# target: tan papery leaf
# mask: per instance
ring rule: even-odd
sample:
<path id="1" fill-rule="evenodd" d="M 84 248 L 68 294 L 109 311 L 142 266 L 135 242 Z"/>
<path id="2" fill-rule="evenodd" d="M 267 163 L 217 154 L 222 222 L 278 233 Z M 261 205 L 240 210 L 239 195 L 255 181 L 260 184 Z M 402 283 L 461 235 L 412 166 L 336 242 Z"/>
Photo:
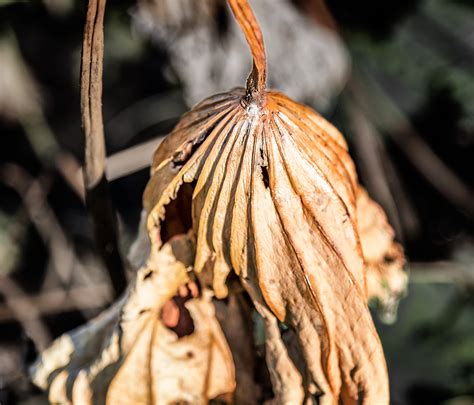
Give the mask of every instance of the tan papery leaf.
<path id="1" fill-rule="evenodd" d="M 152 253 L 146 265 L 138 271 L 136 279 L 126 295 L 107 311 L 83 327 L 62 336 L 48 349 L 42 353 L 32 369 L 33 381 L 40 387 L 49 391 L 50 403 L 87 405 L 92 404 L 128 405 L 133 404 L 174 404 L 178 403 L 207 404 L 209 399 L 234 392 L 235 382 L 232 356 L 214 312 L 214 306 L 209 295 L 188 300 L 185 305 L 192 318 L 194 329 L 190 335 L 178 337 L 175 332 L 166 327 L 160 317 L 160 312 L 165 304 L 176 294 L 179 288 L 189 281 L 188 270 L 193 258 L 193 243 L 188 236 L 180 236 L 172 239 L 159 250 Z"/>
<path id="2" fill-rule="evenodd" d="M 145 192 L 144 205 L 148 212 L 148 228 L 153 245 L 159 246 L 172 236 L 192 228 L 196 238 L 194 269 L 203 285 L 213 290 L 218 299 L 227 296 L 226 278 L 234 270 L 265 320 L 266 331 L 272 345 L 267 356 L 274 388 L 282 403 L 298 403 L 300 393 L 285 391 L 283 374 L 287 373 L 294 384 L 302 384 L 306 397 L 322 395 L 321 404 L 345 403 L 388 404 L 388 377 L 382 348 L 367 307 L 367 278 L 358 226 L 357 200 L 359 191 L 354 165 L 348 153 L 346 142 L 338 130 L 311 109 L 295 102 L 279 92 L 266 90 L 266 62 L 262 34 L 246 0 L 228 0 L 229 4 L 248 41 L 253 57 L 253 67 L 245 89 L 237 89 L 208 98 L 187 113 L 155 153 L 151 179 Z M 296 334 L 295 344 L 302 363 L 289 359 L 272 316 L 288 325 Z M 294 375 L 295 368 L 300 372 L 300 383 Z M 182 214 L 177 222 L 176 211 Z M 367 255 L 371 253 L 368 242 Z"/>

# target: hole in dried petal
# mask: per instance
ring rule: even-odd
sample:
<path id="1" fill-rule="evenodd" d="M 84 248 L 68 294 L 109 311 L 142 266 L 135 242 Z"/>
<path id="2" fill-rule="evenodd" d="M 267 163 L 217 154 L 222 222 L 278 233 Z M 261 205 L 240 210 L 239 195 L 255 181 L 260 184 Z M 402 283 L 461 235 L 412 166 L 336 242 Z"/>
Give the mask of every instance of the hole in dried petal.
<path id="1" fill-rule="evenodd" d="M 145 275 L 144 273 L 143 280 L 147 280 L 148 279 L 152 276 L 153 272 L 152 270 L 148 270 L 146 273 Z"/>
<path id="2" fill-rule="evenodd" d="M 394 262 L 395 262 L 396 258 L 392 256 L 388 255 L 385 255 L 383 259 L 384 263 L 386 264 L 390 264 Z"/>
<path id="3" fill-rule="evenodd" d="M 260 155 L 260 160 L 259 164 L 261 169 L 262 175 L 262 179 L 265 186 L 267 189 L 269 186 L 269 176 L 267 166 L 268 166 L 268 162 L 266 157 L 262 148 L 259 149 Z"/>
<path id="4" fill-rule="evenodd" d="M 324 394 L 320 393 L 322 394 L 315 393 L 317 394 L 312 394 L 311 397 L 312 400 L 314 405 L 320 405 L 320 401 Z"/>
<path id="5" fill-rule="evenodd" d="M 194 187 L 194 183 L 184 183 L 179 190 L 176 199 L 172 200 L 166 207 L 166 214 L 165 218 L 161 224 L 161 232 L 160 237 L 163 244 L 170 240 L 174 236 L 187 233 L 192 227 L 192 211 L 191 206 Z"/>
<path id="6" fill-rule="evenodd" d="M 270 188 L 269 187 L 269 177 L 268 170 L 266 166 L 259 166 L 261 167 L 262 175 L 262 179 L 266 189 Z"/>

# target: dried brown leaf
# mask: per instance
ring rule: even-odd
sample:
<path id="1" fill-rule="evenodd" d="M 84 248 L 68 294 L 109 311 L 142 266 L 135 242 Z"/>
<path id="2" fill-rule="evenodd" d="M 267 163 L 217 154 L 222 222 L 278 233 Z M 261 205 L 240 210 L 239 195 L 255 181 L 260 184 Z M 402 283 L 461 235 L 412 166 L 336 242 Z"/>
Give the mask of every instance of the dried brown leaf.
<path id="1" fill-rule="evenodd" d="M 134 284 L 126 296 L 98 318 L 81 328 L 63 336 L 41 355 L 32 370 L 33 379 L 36 384 L 49 392 L 49 400 L 54 403 L 91 404 L 95 403 L 118 404 L 173 404 L 177 403 L 204 404 L 211 398 L 234 392 L 235 384 L 232 356 L 214 313 L 214 307 L 209 295 L 187 301 L 185 305 L 193 320 L 194 332 L 180 338 L 160 321 L 160 312 L 165 303 L 169 301 L 188 280 L 188 269 L 193 257 L 192 240 L 187 237 L 174 238 L 159 251 L 153 252 L 145 267 L 139 270 Z"/>

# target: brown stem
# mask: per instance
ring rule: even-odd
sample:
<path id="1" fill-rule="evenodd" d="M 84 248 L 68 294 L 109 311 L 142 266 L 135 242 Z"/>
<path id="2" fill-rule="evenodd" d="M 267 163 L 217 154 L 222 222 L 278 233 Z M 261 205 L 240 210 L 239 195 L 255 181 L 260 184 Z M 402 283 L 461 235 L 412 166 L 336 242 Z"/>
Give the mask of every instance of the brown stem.
<path id="1" fill-rule="evenodd" d="M 109 193 L 107 181 L 105 177 L 105 142 L 102 113 L 102 80 L 104 45 L 103 25 L 106 0 L 89 0 L 84 35 L 82 51 L 81 80 L 81 110 L 82 122 L 85 140 L 84 178 L 86 189 L 86 202 L 94 223 L 95 236 L 99 251 L 108 271 L 117 297 L 126 289 L 126 283 L 125 270 L 119 250 L 116 214 Z"/>
<path id="2" fill-rule="evenodd" d="M 254 101 L 260 102 L 263 97 L 264 92 L 266 88 L 266 56 L 262 33 L 255 16 L 247 0 L 228 0 L 228 3 L 236 19 L 244 34 L 253 58 L 253 67 L 247 79 L 247 96 Z"/>
<path id="3" fill-rule="evenodd" d="M 90 0 L 88 3 L 87 15 L 84 33 L 82 52 L 81 81 L 81 108 L 82 122 L 85 139 L 85 166 L 84 175 L 86 188 L 90 189 L 97 185 L 100 181 L 104 172 L 105 160 L 105 142 L 101 104 L 102 92 L 103 52 L 104 52 L 103 23 L 106 0 Z"/>

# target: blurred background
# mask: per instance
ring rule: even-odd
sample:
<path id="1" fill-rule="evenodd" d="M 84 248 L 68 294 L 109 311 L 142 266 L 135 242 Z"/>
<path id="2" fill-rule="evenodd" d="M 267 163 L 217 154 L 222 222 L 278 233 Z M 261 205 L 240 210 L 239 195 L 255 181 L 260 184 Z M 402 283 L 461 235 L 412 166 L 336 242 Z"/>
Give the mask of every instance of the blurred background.
<path id="1" fill-rule="evenodd" d="M 359 0 L 251 0 L 265 36 L 269 61 L 269 84 L 297 100 L 312 105 L 346 134 L 362 183 L 385 209 L 409 259 L 411 278 L 408 295 L 401 302 L 396 322 L 384 325 L 374 313 L 388 362 L 393 404 L 429 404 L 470 405 L 474 403 L 474 2 L 470 0 Z M 85 208 L 81 171 L 84 144 L 80 126 L 79 83 L 81 45 L 86 2 L 75 0 L 18 1 L 0 0 L 0 404 L 38 404 L 46 400 L 28 381 L 26 367 L 52 339 L 95 316 L 113 300 L 114 292 L 109 278 L 95 247 L 92 223 Z M 250 67 L 250 54 L 223 0 L 109 0 L 105 23 L 105 46 L 103 106 L 108 158 L 107 171 L 112 199 L 118 213 L 122 248 L 125 253 L 136 235 L 152 151 L 188 108 L 205 96 L 243 84 Z"/>

